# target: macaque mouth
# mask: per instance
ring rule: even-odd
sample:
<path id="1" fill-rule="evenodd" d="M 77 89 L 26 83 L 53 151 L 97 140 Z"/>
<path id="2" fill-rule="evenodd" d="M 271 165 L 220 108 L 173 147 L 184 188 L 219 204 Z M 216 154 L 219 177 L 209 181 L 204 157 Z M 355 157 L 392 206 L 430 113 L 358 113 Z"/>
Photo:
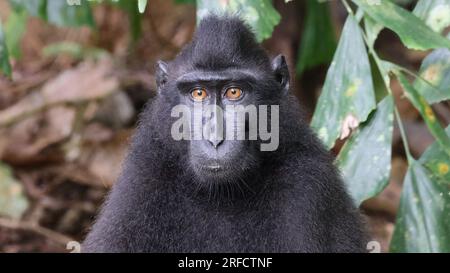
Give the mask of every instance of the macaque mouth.
<path id="1" fill-rule="evenodd" d="M 207 169 L 211 171 L 218 172 L 222 170 L 223 170 L 222 166 L 217 163 L 215 163 L 205 166 L 206 168 Z"/>

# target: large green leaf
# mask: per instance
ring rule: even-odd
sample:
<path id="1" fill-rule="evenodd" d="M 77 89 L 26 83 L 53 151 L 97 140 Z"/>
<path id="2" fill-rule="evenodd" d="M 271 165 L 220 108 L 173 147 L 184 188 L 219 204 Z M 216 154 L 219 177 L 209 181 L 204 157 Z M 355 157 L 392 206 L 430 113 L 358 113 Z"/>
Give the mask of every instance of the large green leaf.
<path id="1" fill-rule="evenodd" d="M 433 179 L 431 174 L 417 161 L 413 161 L 408 170 L 404 183 L 396 225 L 391 244 L 391 252 L 450 252 L 450 186 Z"/>
<path id="2" fill-rule="evenodd" d="M 10 168 L 0 162 L 0 215 L 8 216 L 14 218 L 20 218 L 28 206 L 28 202 L 24 194 L 20 183 L 13 178 Z"/>
<path id="3" fill-rule="evenodd" d="M 8 20 L 5 26 L 5 34 L 7 47 L 11 56 L 17 59 L 19 58 L 21 53 L 20 50 L 20 42 L 23 35 L 26 29 L 27 18 L 28 16 L 25 10 L 11 12 L 8 18 Z"/>
<path id="4" fill-rule="evenodd" d="M 431 29 L 418 17 L 388 0 L 380 0 L 379 4 L 372 4 L 365 0 L 352 0 L 372 18 L 379 23 L 397 33 L 404 44 L 411 49 L 423 50 L 439 48 L 450 48 L 450 41 L 446 39 Z"/>
<path id="5" fill-rule="evenodd" d="M 442 150 L 438 143 L 433 143 L 424 153 L 417 162 L 413 163 L 409 170 L 404 183 L 404 189 L 398 214 L 396 227 L 391 246 L 391 250 L 395 252 L 450 252 L 450 156 Z M 446 134 L 450 136 L 450 125 L 446 130 Z"/>
<path id="6" fill-rule="evenodd" d="M 397 76 L 401 85 L 405 91 L 406 96 L 420 113 L 422 117 L 427 125 L 431 133 L 435 138 L 440 145 L 442 150 L 446 152 L 450 156 L 450 139 L 445 132 L 445 131 L 440 124 L 432 109 L 423 96 L 421 96 L 417 90 L 411 85 L 403 74 L 397 72 Z"/>
<path id="7" fill-rule="evenodd" d="M 375 98 L 370 66 L 366 50 L 361 31 L 357 23 L 353 17 L 349 16 L 345 24 L 339 44 L 330 67 L 328 71 L 323 89 L 316 107 L 311 125 L 316 131 L 321 139 L 328 148 L 332 147 L 337 139 L 347 127 L 346 121 L 353 120 L 352 124 L 365 121 L 370 112 L 375 108 Z"/>
<path id="8" fill-rule="evenodd" d="M 419 74 L 421 78 L 417 78 L 414 84 L 414 86 L 423 97 L 430 103 L 436 103 L 445 100 L 450 99 L 450 50 L 445 48 L 440 49 L 436 49 L 425 58 L 421 66 Z"/>
<path id="9" fill-rule="evenodd" d="M 328 63 L 332 60 L 334 52 L 336 48 L 336 40 L 332 24 L 328 3 L 320 3 L 316 0 L 308 0 L 307 7 L 305 25 L 302 37 L 297 65 L 296 69 L 298 74 L 300 74 L 306 69 L 322 64 Z"/>
<path id="10" fill-rule="evenodd" d="M 419 0 L 413 12 L 417 16 L 424 20 L 427 25 L 432 29 L 437 32 L 442 32 L 446 27 L 450 26 L 450 0 Z"/>
<path id="11" fill-rule="evenodd" d="M 274 8 L 271 0 L 235 0 L 221 1 L 197 0 L 197 20 L 199 21 L 204 17 L 211 13 L 216 14 L 233 14 L 237 15 L 246 21 L 252 28 L 259 42 L 270 37 L 274 28 L 280 22 L 280 15 Z"/>
<path id="12" fill-rule="evenodd" d="M 9 58 L 8 49 L 6 44 L 5 37 L 2 26 L 1 21 L 0 22 L 0 71 L 9 76 L 11 75 L 11 67 L 9 62 Z"/>
<path id="13" fill-rule="evenodd" d="M 57 0 L 47 0 L 46 10 L 48 23 L 49 22 L 59 26 L 64 26 L 75 27 L 79 26 L 86 25 L 93 27 L 94 26 L 94 22 L 90 6 L 88 1 L 84 0 L 80 0 L 78 4 L 68 5 L 67 1 Z"/>
<path id="14" fill-rule="evenodd" d="M 337 159 L 348 189 L 356 204 L 358 206 L 365 200 L 376 195 L 383 190 L 388 183 L 391 166 L 391 152 L 393 125 L 393 116 L 394 102 L 392 96 L 388 94 L 379 104 L 374 114 L 370 116 L 367 122 L 360 127 L 358 131 L 353 134 L 343 147 Z"/>

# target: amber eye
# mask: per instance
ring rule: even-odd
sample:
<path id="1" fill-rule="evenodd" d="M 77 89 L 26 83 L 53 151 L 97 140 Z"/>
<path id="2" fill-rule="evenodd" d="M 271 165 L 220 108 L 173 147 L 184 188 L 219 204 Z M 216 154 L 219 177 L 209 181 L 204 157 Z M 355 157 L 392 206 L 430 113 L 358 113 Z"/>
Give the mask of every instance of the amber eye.
<path id="1" fill-rule="evenodd" d="M 228 88 L 225 93 L 226 98 L 230 100 L 237 100 L 241 98 L 243 93 L 241 89 L 240 88 L 232 87 L 230 88 Z"/>
<path id="2" fill-rule="evenodd" d="M 207 97 L 207 93 L 205 89 L 203 88 L 197 88 L 193 90 L 192 89 L 191 94 L 192 98 L 197 101 L 202 101 Z"/>

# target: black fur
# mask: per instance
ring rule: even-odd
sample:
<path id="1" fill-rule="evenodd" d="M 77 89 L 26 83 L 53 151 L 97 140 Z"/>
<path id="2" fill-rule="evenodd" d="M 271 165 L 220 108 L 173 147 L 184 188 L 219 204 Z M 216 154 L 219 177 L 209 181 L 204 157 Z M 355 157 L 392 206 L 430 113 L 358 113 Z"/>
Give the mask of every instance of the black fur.
<path id="1" fill-rule="evenodd" d="M 365 238 L 360 216 L 347 193 L 330 156 L 302 119 L 296 98 L 268 89 L 277 82 L 277 76 L 272 69 L 270 60 L 262 48 L 256 43 L 253 35 L 241 21 L 235 18 L 225 18 L 209 17 L 202 22 L 192 42 L 167 66 L 168 78 L 160 78 L 160 93 L 155 100 L 148 105 L 142 116 L 121 176 L 113 188 L 98 219 L 83 245 L 83 251 L 88 252 L 365 252 Z M 173 141 L 170 135 L 170 112 L 173 106 L 179 103 L 174 83 L 179 76 L 194 69 L 214 71 L 235 67 L 246 68 L 266 74 L 266 81 L 260 83 L 259 103 L 280 104 L 280 146 L 276 151 L 252 154 L 258 162 L 258 168 L 237 177 L 231 177 L 229 183 L 221 184 L 211 182 L 209 187 L 201 187 L 197 182 L 198 178 L 187 163 L 189 151 L 186 141 Z"/>

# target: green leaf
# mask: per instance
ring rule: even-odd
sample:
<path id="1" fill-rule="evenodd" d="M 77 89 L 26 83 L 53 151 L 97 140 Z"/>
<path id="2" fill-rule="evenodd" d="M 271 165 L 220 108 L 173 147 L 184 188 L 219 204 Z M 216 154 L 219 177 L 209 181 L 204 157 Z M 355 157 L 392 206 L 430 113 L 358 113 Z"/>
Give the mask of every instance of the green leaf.
<path id="1" fill-rule="evenodd" d="M 450 0 L 420 0 L 417 4 L 413 12 L 416 16 L 424 20 L 427 25 L 436 32 L 441 33 L 446 27 L 450 26 Z"/>
<path id="2" fill-rule="evenodd" d="M 356 204 L 358 206 L 365 200 L 376 195 L 382 191 L 388 183 L 391 166 L 391 152 L 393 125 L 393 116 L 394 102 L 392 96 L 388 94 L 379 104 L 376 111 L 370 117 L 367 122 L 360 127 L 351 137 L 346 143 L 342 149 L 337 159 L 348 189 Z"/>
<path id="3" fill-rule="evenodd" d="M 444 130 L 439 123 L 439 122 L 432 109 L 425 99 L 425 98 L 421 96 L 417 90 L 411 85 L 403 74 L 397 72 L 397 76 L 401 85 L 405 91 L 406 96 L 420 113 L 422 117 L 427 125 L 431 133 L 435 138 L 440 145 L 442 150 L 446 152 L 450 157 L 450 139 L 447 135 Z"/>
<path id="4" fill-rule="evenodd" d="M 443 184 L 433 179 L 429 172 L 418 162 L 414 160 L 409 168 L 404 182 L 402 195 L 395 228 L 391 244 L 391 252 L 450 252 L 450 188 L 448 184 Z"/>
<path id="5" fill-rule="evenodd" d="M 85 0 L 10 0 L 10 3 L 14 10 L 18 12 L 25 10 L 30 16 L 40 17 L 40 18 L 58 26 L 69 27 L 76 27 L 84 25 L 94 27 L 94 21 L 89 1 Z"/>
<path id="6" fill-rule="evenodd" d="M 373 47 L 375 42 L 378 37 L 379 34 L 384 27 L 380 24 L 378 23 L 370 17 L 369 16 L 365 16 L 364 19 L 364 23 L 365 31 L 367 36 L 368 42 L 370 47 Z"/>
<path id="7" fill-rule="evenodd" d="M 446 183 L 450 185 L 450 156 L 444 151 L 440 147 L 439 143 L 433 143 L 422 155 L 419 160 L 420 163 L 427 168 L 431 178 L 433 181 L 437 181 L 442 183 Z M 446 134 L 450 136 L 450 125 L 446 130 Z"/>
<path id="8" fill-rule="evenodd" d="M 381 0 L 379 4 L 371 4 L 366 0 L 353 0 L 356 4 L 364 10 L 364 12 L 377 22 L 397 33 L 404 44 L 411 49 L 423 50 L 439 48 L 450 48 L 450 41 L 446 39 L 431 29 L 418 17 L 397 5 L 387 0 Z"/>
<path id="9" fill-rule="evenodd" d="M 46 57 L 53 56 L 57 56 L 61 54 L 65 54 L 70 56 L 75 59 L 90 59 L 88 58 L 96 59 L 100 59 L 103 57 L 108 55 L 108 51 L 98 48 L 86 47 L 78 43 L 65 41 L 66 42 L 60 42 L 51 44 L 47 46 L 43 49 L 43 55 Z"/>
<path id="10" fill-rule="evenodd" d="M 6 44 L 5 37 L 2 26 L 1 21 L 0 22 L 0 71 L 7 75 L 7 76 L 11 76 L 11 66 L 9 62 L 9 58 L 8 49 Z"/>
<path id="11" fill-rule="evenodd" d="M 414 162 L 410 167 L 404 183 L 404 190 L 398 215 L 398 219 L 391 246 L 392 251 L 397 252 L 450 252 L 450 156 L 442 150 L 440 145 L 435 142 L 427 149 L 417 162 Z M 446 130 L 446 134 L 450 137 L 450 125 Z"/>
<path id="12" fill-rule="evenodd" d="M 370 60 L 372 75 L 374 86 L 376 102 L 378 103 L 379 102 L 386 97 L 389 93 L 389 91 L 386 86 L 386 83 L 389 83 L 390 79 L 389 80 L 389 75 L 384 74 L 389 72 L 384 71 L 383 73 L 382 73 L 376 62 L 373 58 L 370 57 Z"/>
<path id="13" fill-rule="evenodd" d="M 346 21 L 338 47 L 334 56 L 333 61 L 328 71 L 322 93 L 318 101 L 311 125 L 316 131 L 321 139 L 327 147 L 331 148 L 334 144 L 336 139 L 340 136 L 347 126 L 345 121 L 351 119 L 356 120 L 357 123 L 365 121 L 370 112 L 375 108 L 375 98 L 370 66 L 366 50 L 361 31 L 356 21 L 350 15 Z"/>
<path id="14" fill-rule="evenodd" d="M 336 40 L 331 19 L 328 3 L 320 3 L 315 0 L 308 0 L 307 7 L 305 25 L 302 37 L 297 65 L 296 69 L 298 74 L 300 74 L 306 69 L 331 62 L 336 48 Z"/>
<path id="15" fill-rule="evenodd" d="M 147 5 L 147 0 L 138 0 L 138 7 L 139 11 L 141 14 L 144 13 L 145 9 Z"/>
<path id="16" fill-rule="evenodd" d="M 94 21 L 90 6 L 88 1 L 84 0 L 80 0 L 77 4 L 74 0 L 74 4 L 69 5 L 67 1 L 57 0 L 47 0 L 46 13 L 47 17 L 47 21 L 54 24 L 58 26 L 71 27 L 76 27 L 84 25 L 94 27 Z"/>
<path id="17" fill-rule="evenodd" d="M 197 21 L 199 22 L 201 19 L 209 14 L 231 14 L 239 16 L 247 22 L 252 28 L 256 36 L 257 40 L 261 42 L 265 39 L 270 37 L 274 28 L 279 22 L 281 18 L 279 14 L 274 8 L 271 0 L 261 0 L 257 1 L 253 0 L 235 0 L 221 1 L 197 0 Z"/>
<path id="18" fill-rule="evenodd" d="M 5 165 L 0 162 L 0 215 L 7 216 L 13 218 L 20 218 L 28 206 L 28 202 L 24 194 L 20 183 L 12 177 L 11 169 Z"/>
<path id="19" fill-rule="evenodd" d="M 421 78 L 417 78 L 414 84 L 414 86 L 423 97 L 430 103 L 436 103 L 445 100 L 450 99 L 450 50 L 445 48 L 435 50 L 426 57 L 422 63 L 419 74 Z"/>
<path id="20" fill-rule="evenodd" d="M 194 5 L 196 4 L 196 0 L 175 0 L 175 3 L 178 4 L 190 4 Z"/>
<path id="21" fill-rule="evenodd" d="M 28 16 L 26 11 L 22 10 L 23 11 L 11 12 L 7 22 L 5 26 L 5 34 L 7 47 L 11 56 L 17 59 L 19 58 L 21 53 L 20 50 L 20 45 L 21 39 L 26 29 L 26 25 Z"/>
<path id="22" fill-rule="evenodd" d="M 47 18 L 46 13 L 47 15 L 46 6 L 46 0 L 31 0 L 33 1 L 27 0 L 9 0 L 9 1 L 11 5 L 14 10 L 20 12 L 25 10 L 28 14 L 35 17 L 39 17 L 42 19 L 46 20 Z"/>

